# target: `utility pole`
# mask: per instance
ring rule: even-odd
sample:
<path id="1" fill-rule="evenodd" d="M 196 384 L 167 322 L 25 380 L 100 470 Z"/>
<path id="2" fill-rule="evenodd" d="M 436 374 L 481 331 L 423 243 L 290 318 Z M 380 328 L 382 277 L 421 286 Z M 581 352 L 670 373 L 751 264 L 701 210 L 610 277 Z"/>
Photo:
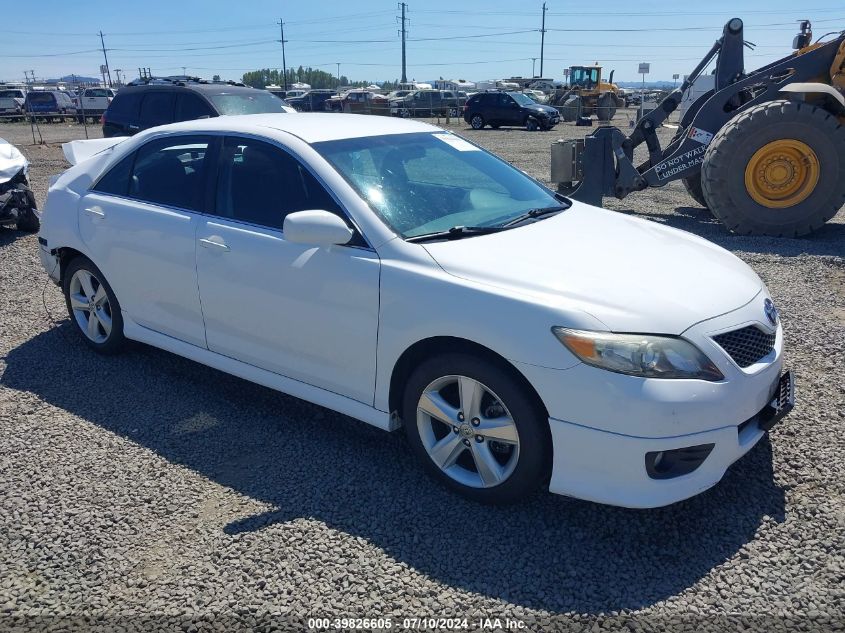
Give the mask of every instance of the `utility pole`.
<path id="1" fill-rule="evenodd" d="M 183 74 L 183 76 L 187 77 L 186 72 L 186 66 L 182 66 Z"/>
<path id="2" fill-rule="evenodd" d="M 407 33 L 406 26 L 406 13 L 407 3 L 402 2 L 398 4 L 401 9 L 401 37 L 402 65 L 401 80 L 402 84 L 407 82 L 406 67 L 406 37 Z"/>
<path id="3" fill-rule="evenodd" d="M 338 89 L 340 86 L 340 65 L 342 65 L 338 62 L 337 64 L 336 62 L 337 68 L 337 75 Z"/>
<path id="4" fill-rule="evenodd" d="M 103 52 L 106 70 L 106 74 L 108 75 L 108 86 L 111 87 L 112 83 L 111 78 L 108 61 L 107 57 L 106 50 L 104 43 L 104 37 L 102 31 L 100 30 L 99 34 L 101 41 L 102 52 Z"/>
<path id="5" fill-rule="evenodd" d="M 121 79 L 120 74 L 122 71 L 122 69 L 116 69 L 117 83 L 118 87 L 119 86 L 121 85 Z"/>
<path id="6" fill-rule="evenodd" d="M 284 36 L 283 23 L 284 25 L 282 18 L 280 18 L 278 23 L 280 27 L 281 43 L 282 47 L 283 67 L 283 73 L 284 89 L 286 92 L 288 87 L 287 80 L 286 70 L 285 49 L 285 43 L 286 41 Z"/>
<path id="7" fill-rule="evenodd" d="M 536 77 L 535 70 L 535 68 L 536 60 L 539 58 L 533 57 L 532 58 L 532 78 Z"/>
<path id="8" fill-rule="evenodd" d="M 545 1 L 542 7 L 541 37 L 540 65 L 540 76 L 543 77 L 544 53 L 544 38 L 546 30 L 545 27 L 545 17 L 547 9 Z"/>

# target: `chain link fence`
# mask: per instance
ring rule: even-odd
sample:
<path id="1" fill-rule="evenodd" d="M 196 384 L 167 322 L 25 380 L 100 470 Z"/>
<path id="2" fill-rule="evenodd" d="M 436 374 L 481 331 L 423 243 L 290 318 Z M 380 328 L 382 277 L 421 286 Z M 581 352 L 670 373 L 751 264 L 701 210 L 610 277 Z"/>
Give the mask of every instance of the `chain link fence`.
<path id="1" fill-rule="evenodd" d="M 384 95 L 361 89 L 356 89 L 342 94 L 316 93 L 298 101 L 290 100 L 297 110 L 305 112 L 336 112 L 421 119 L 440 125 L 460 127 L 468 125 L 463 118 L 468 97 L 466 93 L 442 90 L 424 90 L 396 99 L 389 99 Z M 21 103 L 18 108 L 0 108 L 0 125 L 28 128 L 28 136 L 33 144 L 53 144 L 81 138 L 102 138 L 101 111 L 87 111 L 82 107 L 57 108 L 51 111 L 32 112 L 27 103 Z M 560 125 L 615 125 L 628 127 L 638 117 L 636 108 L 627 108 L 623 98 L 611 94 L 590 98 L 573 93 L 558 91 L 539 102 L 557 109 L 560 114 Z"/>

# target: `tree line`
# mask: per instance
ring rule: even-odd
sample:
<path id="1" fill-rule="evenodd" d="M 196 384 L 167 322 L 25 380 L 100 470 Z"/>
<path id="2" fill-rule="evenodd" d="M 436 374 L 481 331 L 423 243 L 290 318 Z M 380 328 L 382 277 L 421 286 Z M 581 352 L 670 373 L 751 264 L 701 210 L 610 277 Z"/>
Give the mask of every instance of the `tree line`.
<path id="1" fill-rule="evenodd" d="M 316 89 L 323 88 L 330 88 L 334 89 L 340 86 L 364 87 L 374 82 L 364 80 L 351 81 L 346 75 L 337 76 L 325 71 L 308 67 L 299 66 L 296 70 L 290 67 L 287 71 L 287 81 L 289 88 L 292 83 L 305 83 Z M 257 88 L 264 88 L 268 85 L 284 85 L 284 77 L 280 69 L 264 69 L 245 72 L 242 77 L 242 82 L 246 85 Z M 383 89 L 388 90 L 394 89 L 399 80 L 380 82 Z"/>

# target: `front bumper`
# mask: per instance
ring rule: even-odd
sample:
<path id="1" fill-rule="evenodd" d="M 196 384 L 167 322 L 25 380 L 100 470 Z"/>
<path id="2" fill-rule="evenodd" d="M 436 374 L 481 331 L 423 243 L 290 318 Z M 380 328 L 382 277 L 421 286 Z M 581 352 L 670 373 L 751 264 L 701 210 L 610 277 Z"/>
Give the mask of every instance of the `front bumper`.
<path id="1" fill-rule="evenodd" d="M 553 474 L 550 483 L 550 492 L 618 506 L 634 508 L 648 508 L 668 505 L 693 496 L 711 487 L 721 480 L 728 467 L 748 452 L 772 426 L 789 413 L 794 403 L 794 384 L 791 373 L 787 372 L 773 387 L 772 400 L 756 414 L 741 424 L 683 436 L 660 438 L 637 437 L 602 431 L 552 418 L 550 422 L 554 452 Z M 652 469 L 649 455 L 699 447 L 708 447 L 698 453 L 705 458 L 690 472 L 673 477 L 662 477 Z"/>
<path id="2" fill-rule="evenodd" d="M 581 364 L 563 370 L 512 361 L 538 393 L 548 412 L 553 444 L 553 470 L 550 482 L 551 492 L 627 507 L 652 507 L 666 505 L 692 496 L 716 484 L 731 464 L 745 454 L 776 421 L 790 409 L 794 397 L 792 383 L 781 384 L 783 337 L 781 325 L 768 324 L 764 311 L 765 289 L 739 309 L 697 323 L 680 334 L 708 355 L 724 376 L 721 381 L 650 379 L 628 376 Z M 763 357 L 749 366 L 741 367 L 716 343 L 714 337 L 752 324 L 775 337 L 773 348 Z M 672 453 L 663 466 L 675 462 L 704 458 L 695 468 L 661 478 L 655 476 L 652 460 L 650 477 L 646 455 L 661 462 L 658 453 L 685 449 L 684 453 Z M 786 404 L 778 412 L 770 405 L 777 393 Z"/>

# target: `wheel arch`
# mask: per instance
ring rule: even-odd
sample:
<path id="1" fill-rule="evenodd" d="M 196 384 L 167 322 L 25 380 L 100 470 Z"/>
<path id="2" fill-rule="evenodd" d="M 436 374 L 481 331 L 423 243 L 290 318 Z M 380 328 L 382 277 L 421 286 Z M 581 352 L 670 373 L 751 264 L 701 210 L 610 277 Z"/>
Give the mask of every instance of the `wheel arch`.
<path id="1" fill-rule="evenodd" d="M 86 254 L 72 247 L 61 247 L 56 250 L 59 261 L 59 283 L 63 288 L 65 271 L 72 260 L 78 257 L 83 257 L 90 260 Z"/>
<path id="2" fill-rule="evenodd" d="M 783 87 L 778 91 L 784 94 L 784 97 L 808 102 L 813 101 L 817 101 L 816 105 L 822 107 L 835 115 L 841 115 L 845 113 L 845 98 L 835 88 L 828 84 L 817 82 L 794 82 Z"/>
<path id="3" fill-rule="evenodd" d="M 402 415 L 402 403 L 406 381 L 416 366 L 428 359 L 448 353 L 463 353 L 483 358 L 499 366 L 512 375 L 517 382 L 526 390 L 544 416 L 548 418 L 548 411 L 537 391 L 524 375 L 510 362 L 504 357 L 486 346 L 464 338 L 449 336 L 436 336 L 420 340 L 409 346 L 398 358 L 391 373 L 388 397 L 390 414 Z"/>

